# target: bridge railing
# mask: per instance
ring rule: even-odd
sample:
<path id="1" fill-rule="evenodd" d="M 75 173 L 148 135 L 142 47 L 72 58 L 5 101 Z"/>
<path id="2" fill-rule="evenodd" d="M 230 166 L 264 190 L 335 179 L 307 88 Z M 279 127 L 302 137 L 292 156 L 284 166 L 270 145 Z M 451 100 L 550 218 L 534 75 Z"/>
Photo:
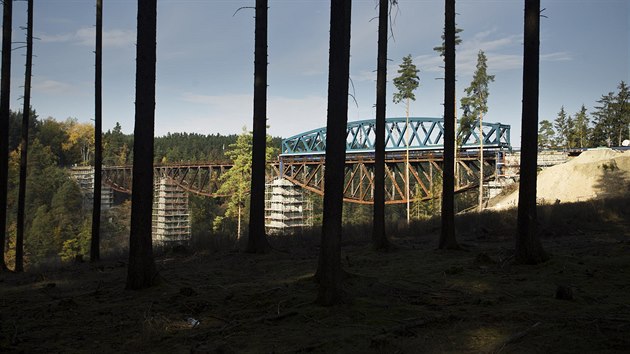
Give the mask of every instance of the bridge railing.
<path id="1" fill-rule="evenodd" d="M 441 150 L 443 146 L 444 127 L 442 118 L 416 117 L 410 117 L 408 125 L 405 117 L 386 119 L 386 128 L 385 147 L 386 151 L 405 151 L 408 145 L 410 150 Z M 313 155 L 325 153 L 326 145 L 326 127 L 308 131 L 282 140 L 282 155 Z M 362 153 L 374 151 L 375 137 L 375 120 L 361 120 L 347 123 L 346 148 L 347 153 Z M 510 126 L 499 123 L 483 123 L 483 145 L 487 148 L 511 148 L 510 141 Z M 480 144 L 478 128 L 480 123 L 476 122 L 471 130 L 465 134 L 460 134 L 459 139 L 462 143 L 460 147 L 465 149 L 478 148 Z"/>

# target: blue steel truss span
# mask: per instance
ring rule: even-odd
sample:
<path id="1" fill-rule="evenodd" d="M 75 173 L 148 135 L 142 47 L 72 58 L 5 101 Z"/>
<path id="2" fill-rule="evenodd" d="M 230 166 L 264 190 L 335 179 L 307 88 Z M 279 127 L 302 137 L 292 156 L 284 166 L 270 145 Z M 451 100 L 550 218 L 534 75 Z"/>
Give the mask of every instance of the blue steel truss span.
<path id="1" fill-rule="evenodd" d="M 443 150 L 443 136 L 444 130 L 442 118 L 417 117 L 409 117 L 409 125 L 406 118 L 386 118 L 386 135 L 385 146 L 387 152 L 402 151 L 407 149 L 406 140 L 410 150 Z M 324 127 L 296 135 L 283 140 L 282 145 L 282 156 L 325 154 L 326 145 L 326 128 Z M 349 121 L 347 127 L 346 152 L 350 154 L 355 153 L 369 153 L 374 151 L 375 127 L 375 120 Z M 510 126 L 499 123 L 487 123 L 483 122 L 483 144 L 486 149 L 511 149 L 510 140 Z M 459 135 L 458 140 L 462 142 L 459 147 L 463 149 L 478 149 L 480 145 L 479 132 L 479 122 L 477 121 L 469 132 Z"/>

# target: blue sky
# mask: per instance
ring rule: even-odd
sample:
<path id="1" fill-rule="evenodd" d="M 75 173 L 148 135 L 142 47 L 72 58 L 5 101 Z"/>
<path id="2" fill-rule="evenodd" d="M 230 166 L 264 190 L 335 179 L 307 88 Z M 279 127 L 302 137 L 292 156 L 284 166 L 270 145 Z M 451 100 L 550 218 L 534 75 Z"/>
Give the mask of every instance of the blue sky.
<path id="1" fill-rule="evenodd" d="M 209 134 L 240 133 L 243 126 L 252 127 L 253 57 L 254 11 L 245 8 L 233 16 L 238 7 L 255 5 L 253 0 L 158 0 L 158 39 L 156 135 L 182 131 Z M 554 119 L 562 104 L 571 115 L 583 104 L 590 110 L 602 94 L 614 91 L 621 80 L 630 81 L 630 0 L 543 0 L 544 16 L 541 27 L 541 78 L 540 119 Z M 326 125 L 329 0 L 269 0 L 269 24 L 268 115 L 271 135 L 285 137 Z M 35 35 L 32 102 L 40 117 L 51 116 L 59 120 L 73 117 L 86 122 L 94 116 L 93 100 L 95 0 L 35 0 Z M 490 84 L 489 110 L 484 121 L 512 124 L 512 145 L 520 145 L 520 117 L 521 113 L 523 0 L 460 0 L 457 4 L 457 24 L 464 30 L 457 54 L 458 100 L 470 82 L 479 50 L 484 50 L 488 58 L 488 73 L 496 75 L 496 81 Z M 394 11 L 393 34 L 389 44 L 388 98 L 387 117 L 404 116 L 404 104 L 394 105 L 391 99 L 394 89 L 392 81 L 403 56 L 411 54 L 420 71 L 420 86 L 411 107 L 411 116 L 442 117 L 443 73 L 441 58 L 431 49 L 439 44 L 443 23 L 443 0 L 401 0 Z M 125 132 L 132 133 L 134 116 L 136 0 L 104 0 L 103 109 L 105 131 L 120 122 Z M 349 120 L 374 118 L 377 20 L 377 0 L 354 0 L 352 14 L 351 74 L 357 105 L 350 101 Z M 24 49 L 13 51 L 11 108 L 21 109 Z M 26 2 L 15 2 L 13 41 L 23 41 L 25 34 L 19 27 L 26 24 Z"/>

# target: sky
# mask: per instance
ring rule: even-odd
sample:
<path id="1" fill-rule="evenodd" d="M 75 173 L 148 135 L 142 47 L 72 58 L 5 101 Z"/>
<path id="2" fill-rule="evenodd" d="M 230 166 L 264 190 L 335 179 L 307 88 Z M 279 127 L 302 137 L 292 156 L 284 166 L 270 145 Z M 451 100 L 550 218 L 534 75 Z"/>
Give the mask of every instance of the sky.
<path id="1" fill-rule="evenodd" d="M 254 0 L 158 0 L 156 137 L 174 132 L 192 132 L 204 134 L 238 134 L 245 127 L 251 131 L 253 104 L 254 10 L 245 7 L 254 6 Z M 563 105 L 569 114 L 577 112 L 583 103 L 590 112 L 602 95 L 615 90 L 620 81 L 630 81 L 630 0 L 542 0 L 543 16 L 541 20 L 540 119 L 553 120 Z M 269 0 L 268 133 L 284 138 L 326 125 L 327 77 L 330 0 Z M 60 121 L 72 117 L 87 123 L 94 117 L 94 90 L 95 0 L 35 0 L 34 11 L 34 60 L 31 104 L 41 118 L 52 117 Z M 523 0 L 459 0 L 457 4 L 457 22 L 462 42 L 457 48 L 457 100 L 471 81 L 479 51 L 483 49 L 488 59 L 488 71 L 496 80 L 489 85 L 488 111 L 483 121 L 510 124 L 513 146 L 520 146 L 523 34 Z M 387 117 L 405 116 L 405 104 L 394 104 L 392 98 L 395 88 L 392 83 L 403 57 L 409 54 L 420 71 L 420 84 L 410 108 L 410 116 L 443 117 L 443 61 L 432 48 L 440 44 L 444 18 L 443 0 L 399 0 L 398 7 L 393 9 L 388 58 Z M 132 133 L 134 125 L 135 58 L 137 2 L 132 0 L 103 0 L 104 45 L 103 50 L 103 127 L 106 132 L 119 122 L 126 133 Z M 352 7 L 351 62 L 352 97 L 348 110 L 349 121 L 374 118 L 377 41 L 377 0 L 354 0 Z M 14 7 L 11 109 L 21 111 L 24 79 L 24 42 L 26 21 L 26 2 L 16 1 Z"/>

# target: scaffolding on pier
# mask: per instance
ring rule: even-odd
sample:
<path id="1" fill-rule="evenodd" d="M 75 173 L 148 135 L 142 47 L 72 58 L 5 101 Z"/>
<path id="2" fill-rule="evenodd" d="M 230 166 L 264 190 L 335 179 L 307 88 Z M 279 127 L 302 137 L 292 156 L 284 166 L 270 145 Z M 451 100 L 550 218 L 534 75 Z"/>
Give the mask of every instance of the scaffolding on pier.
<path id="1" fill-rule="evenodd" d="M 285 234 L 294 234 L 301 231 L 305 228 L 313 225 L 313 213 L 312 202 L 306 198 L 301 190 L 286 179 L 279 178 L 266 185 L 265 198 L 265 224 L 268 235 Z"/>
<path id="2" fill-rule="evenodd" d="M 191 238 L 190 226 L 189 203 L 187 192 L 177 185 L 169 177 L 160 177 L 156 179 L 154 191 L 153 214 L 153 221 L 152 228 L 153 240 L 156 245 L 166 246 L 180 244 L 188 244 Z"/>
<path id="3" fill-rule="evenodd" d="M 83 209 L 90 209 L 93 207 L 94 187 L 94 183 L 95 171 L 93 166 L 75 166 L 70 169 L 70 176 L 78 185 L 81 191 L 83 198 Z M 103 183 L 101 183 L 101 210 L 109 210 L 113 205 L 113 189 Z"/>

